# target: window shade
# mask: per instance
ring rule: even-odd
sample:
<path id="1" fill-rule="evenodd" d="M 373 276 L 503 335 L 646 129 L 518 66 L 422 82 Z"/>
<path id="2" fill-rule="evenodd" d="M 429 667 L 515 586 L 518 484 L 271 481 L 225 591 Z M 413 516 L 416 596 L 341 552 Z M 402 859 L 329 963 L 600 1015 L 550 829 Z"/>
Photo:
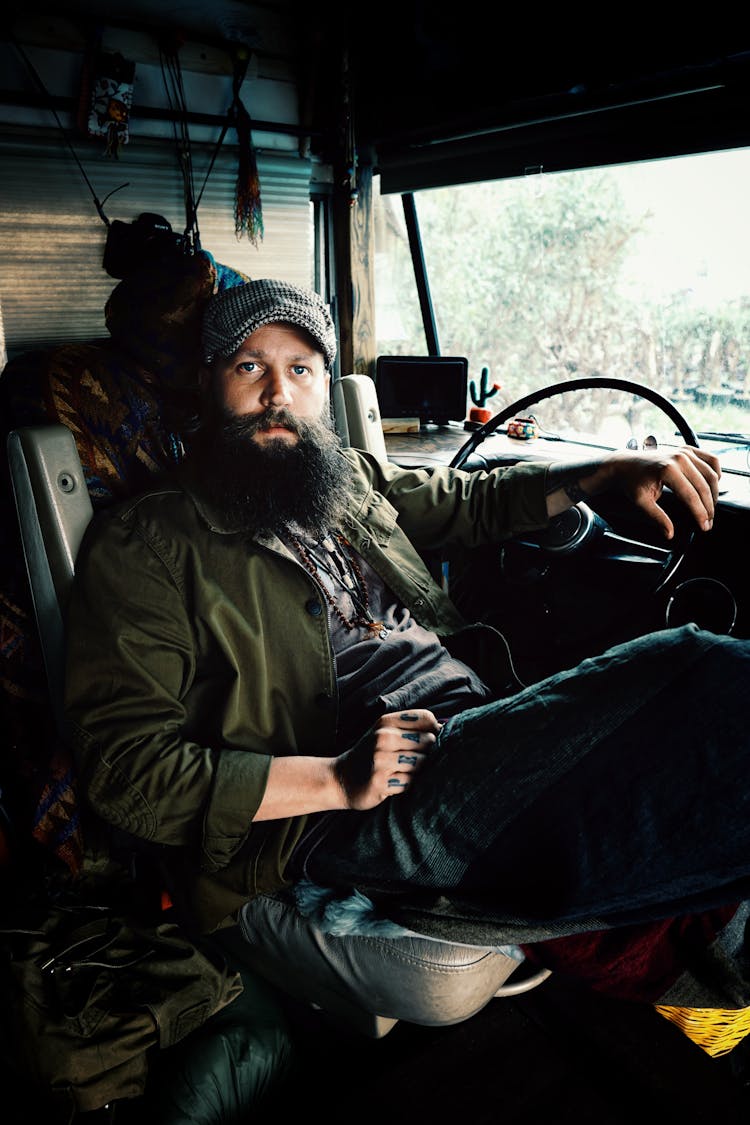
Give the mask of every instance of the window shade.
<path id="1" fill-rule="evenodd" d="M 3 328 L 9 357 L 31 347 L 105 337 L 104 304 L 117 282 L 101 266 L 107 230 L 82 173 L 64 139 L 55 135 L 33 140 L 0 135 L 0 338 Z M 311 162 L 294 154 L 257 152 L 265 235 L 256 248 L 247 237 L 235 237 L 234 204 L 238 160 L 236 148 L 226 146 L 220 152 L 204 185 L 214 148 L 196 145 L 192 154 L 196 195 L 202 194 L 197 214 L 202 246 L 220 262 L 254 277 L 270 276 L 309 286 L 313 280 L 313 230 L 310 194 Z M 171 158 L 164 143 L 130 141 L 119 160 L 75 151 L 108 219 L 129 222 L 144 210 L 162 214 L 180 234 L 186 228 L 183 184 L 175 153 Z"/>

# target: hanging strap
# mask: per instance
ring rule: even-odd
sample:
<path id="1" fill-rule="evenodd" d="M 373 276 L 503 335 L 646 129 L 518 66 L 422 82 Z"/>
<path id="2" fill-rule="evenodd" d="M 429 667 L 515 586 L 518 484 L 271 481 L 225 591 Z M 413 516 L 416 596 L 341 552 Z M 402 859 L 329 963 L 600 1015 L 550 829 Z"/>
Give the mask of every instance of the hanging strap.
<path id="1" fill-rule="evenodd" d="M 51 98 L 38 73 L 23 49 L 11 32 L 9 36 L 14 46 L 21 56 L 34 82 L 43 95 L 70 152 L 77 165 L 93 199 L 97 212 L 105 225 L 109 228 L 110 222 L 103 209 L 104 203 L 116 192 L 130 185 L 126 183 L 114 189 L 100 201 L 72 145 L 55 109 Z"/>
<path id="2" fill-rule="evenodd" d="M 196 204 L 199 203 L 221 147 L 230 127 L 234 126 L 237 132 L 240 150 L 235 206 L 235 230 L 238 238 L 244 233 L 248 234 L 255 246 L 264 233 L 259 178 L 255 153 L 252 141 L 252 124 L 250 116 L 240 97 L 240 91 L 248 69 L 250 53 L 242 49 L 235 54 L 233 76 L 233 97 Z"/>
<path id="3" fill-rule="evenodd" d="M 246 75 L 250 59 L 249 53 L 244 55 L 238 52 L 234 57 L 233 78 L 233 98 L 229 108 L 204 179 L 203 185 L 196 201 L 196 207 L 199 205 L 220 150 L 230 127 L 235 124 L 237 108 L 241 104 L 239 92 Z"/>

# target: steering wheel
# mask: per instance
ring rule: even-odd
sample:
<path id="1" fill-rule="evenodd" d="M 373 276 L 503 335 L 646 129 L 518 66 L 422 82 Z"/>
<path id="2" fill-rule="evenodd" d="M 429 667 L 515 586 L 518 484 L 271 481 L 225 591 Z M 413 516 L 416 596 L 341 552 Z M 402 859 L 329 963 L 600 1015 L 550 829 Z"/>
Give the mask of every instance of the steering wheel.
<path id="1" fill-rule="evenodd" d="M 582 638 L 588 628 L 607 633 L 609 619 L 615 611 L 608 608 L 615 602 L 621 619 L 635 616 L 627 604 L 634 598 L 652 597 L 664 588 L 682 562 L 695 535 L 688 513 L 676 501 L 671 508 L 669 489 L 659 501 L 668 510 L 676 530 L 668 548 L 647 540 L 651 523 L 636 506 L 597 496 L 597 511 L 582 501 L 554 518 L 542 531 L 524 534 L 506 542 L 500 549 L 501 575 L 515 587 L 519 607 L 525 592 L 520 587 L 534 588 L 525 613 L 529 627 L 539 633 L 538 606 L 546 600 L 546 620 L 542 626 L 555 637 L 565 633 Z M 630 380 L 604 377 L 591 377 L 565 381 L 544 387 L 512 402 L 471 434 L 450 462 L 453 468 L 464 468 L 480 444 L 509 419 L 521 414 L 534 404 L 565 393 L 594 389 L 612 389 L 628 392 L 652 402 L 668 416 L 687 445 L 698 447 L 697 436 L 688 422 L 669 400 L 655 391 Z M 559 580 L 581 587 L 563 598 L 550 591 Z M 622 522 L 634 526 L 629 535 L 618 529 Z M 467 576 L 465 586 L 476 586 L 475 576 Z M 562 615 L 562 625 L 552 620 Z M 653 536 L 661 541 L 660 530 Z M 470 607 L 476 618 L 477 606 Z"/>

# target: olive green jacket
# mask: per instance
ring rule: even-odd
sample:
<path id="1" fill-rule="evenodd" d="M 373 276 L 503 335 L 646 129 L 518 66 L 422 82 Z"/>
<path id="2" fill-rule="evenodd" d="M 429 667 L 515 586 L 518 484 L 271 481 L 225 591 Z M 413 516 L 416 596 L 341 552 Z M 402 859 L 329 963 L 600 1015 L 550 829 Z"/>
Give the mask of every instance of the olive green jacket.
<path id="1" fill-rule="evenodd" d="M 327 615 L 311 576 L 277 538 L 256 542 L 247 532 L 227 529 L 185 472 L 167 485 L 96 516 L 81 546 L 68 615 L 66 718 L 83 792 L 99 819 L 156 847 L 181 889 L 182 901 L 202 933 L 224 925 L 253 894 L 285 885 L 284 866 L 306 823 L 305 816 L 252 824 L 262 798 L 272 755 L 331 755 L 337 722 L 337 692 Z M 412 470 L 381 464 L 367 455 L 345 450 L 355 467 L 355 492 L 346 529 L 352 543 L 422 625 L 436 631 L 456 655 L 468 660 L 491 687 L 505 647 L 496 631 L 466 624 L 417 553 L 450 544 L 476 545 L 546 525 L 545 465 L 538 462 L 473 474 L 446 468 Z"/>

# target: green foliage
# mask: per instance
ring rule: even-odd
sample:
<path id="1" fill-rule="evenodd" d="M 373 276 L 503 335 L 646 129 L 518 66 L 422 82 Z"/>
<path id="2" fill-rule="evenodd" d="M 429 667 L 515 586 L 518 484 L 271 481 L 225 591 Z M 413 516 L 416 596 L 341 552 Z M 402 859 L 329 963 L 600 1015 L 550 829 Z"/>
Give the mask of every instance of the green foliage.
<path id="1" fill-rule="evenodd" d="M 649 385 L 669 397 L 699 401 L 718 410 L 733 395 L 742 401 L 750 392 L 746 358 L 750 349 L 750 297 L 711 312 L 694 306 L 692 290 L 684 289 L 659 300 L 634 290 L 626 267 L 648 232 L 651 214 L 628 214 L 616 177 L 608 170 L 591 170 L 433 190 L 417 196 L 418 214 L 442 354 L 467 355 L 471 372 L 488 368 L 486 384 L 501 383 L 504 393 L 496 408 L 539 387 L 571 378 L 605 376 L 631 379 Z M 388 276 L 392 302 L 398 308 L 404 334 L 397 345 L 401 354 L 424 354 L 425 345 L 404 232 L 399 264 Z M 586 426 L 602 423 L 588 407 Z M 616 410 L 610 397 L 598 413 Z M 386 247 L 386 257 L 393 268 L 393 252 Z M 570 414 L 569 424 L 584 421 Z M 392 244 L 400 239 L 394 225 Z"/>
<path id="2" fill-rule="evenodd" d="M 503 386 L 520 396 L 538 385 L 572 377 L 611 373 L 632 334 L 636 314 L 616 299 L 613 281 L 620 268 L 628 241 L 639 229 L 624 218 L 614 183 L 601 173 L 581 183 L 566 177 L 527 180 L 528 191 L 519 193 L 515 181 L 426 194 L 419 207 L 434 304 L 441 313 L 441 345 L 447 354 L 466 354 L 483 360 Z"/>

